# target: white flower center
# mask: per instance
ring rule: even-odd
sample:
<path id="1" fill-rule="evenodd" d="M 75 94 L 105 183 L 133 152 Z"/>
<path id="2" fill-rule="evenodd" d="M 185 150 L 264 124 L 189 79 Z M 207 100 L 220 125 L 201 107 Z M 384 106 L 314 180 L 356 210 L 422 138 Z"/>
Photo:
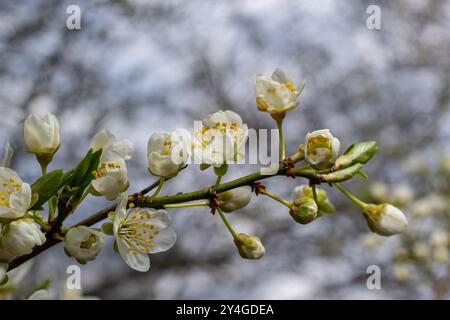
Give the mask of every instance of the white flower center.
<path id="1" fill-rule="evenodd" d="M 137 254 L 137 250 L 144 253 L 150 253 L 151 248 L 155 246 L 154 239 L 160 234 L 159 230 L 155 230 L 155 226 L 148 222 L 151 218 L 151 212 L 145 212 L 141 213 L 139 209 L 137 209 L 132 213 L 123 221 L 119 227 L 118 236 L 123 240 L 127 247 L 129 251 L 133 254 Z"/>

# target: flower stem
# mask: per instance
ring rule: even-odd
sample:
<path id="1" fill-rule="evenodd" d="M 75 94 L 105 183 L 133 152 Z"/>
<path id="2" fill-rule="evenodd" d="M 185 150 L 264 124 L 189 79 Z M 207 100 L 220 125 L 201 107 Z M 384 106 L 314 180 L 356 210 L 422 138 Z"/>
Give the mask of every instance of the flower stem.
<path id="1" fill-rule="evenodd" d="M 357 205 L 363 209 L 368 205 L 368 204 L 364 202 L 357 198 L 345 189 L 338 183 L 334 183 L 335 186 L 349 199 Z"/>
<path id="2" fill-rule="evenodd" d="M 314 183 L 312 186 L 313 198 L 317 206 L 318 210 L 319 212 L 320 210 L 320 205 L 317 194 L 316 186 Z"/>
<path id="3" fill-rule="evenodd" d="M 285 159 L 286 155 L 286 150 L 284 138 L 283 129 L 282 127 L 283 119 L 276 119 L 277 129 L 278 127 L 279 138 L 280 148 L 281 160 Z"/>
<path id="4" fill-rule="evenodd" d="M 47 174 L 47 170 L 48 164 L 42 163 L 44 162 L 39 162 L 40 164 L 42 175 L 43 176 Z"/>
<path id="5" fill-rule="evenodd" d="M 264 194 L 268 196 L 274 200 L 290 208 L 292 204 L 288 201 L 268 191 L 265 191 L 261 193 Z"/>
<path id="6" fill-rule="evenodd" d="M 163 186 L 165 182 L 165 178 L 161 177 L 160 178 L 159 183 L 157 188 L 154 193 L 150 196 L 150 200 L 151 199 L 157 198 L 156 197 L 160 192 L 161 191 Z"/>
<path id="7" fill-rule="evenodd" d="M 194 207 L 209 206 L 210 203 L 209 200 L 205 200 L 205 201 L 198 202 L 184 203 L 174 204 L 170 204 L 164 205 L 164 208 L 179 208 L 190 207 Z"/>
<path id="8" fill-rule="evenodd" d="M 217 208 L 217 211 L 219 214 L 226 227 L 233 237 L 235 239 L 237 239 L 237 234 L 231 226 L 222 210 L 219 208 Z"/>
<path id="9" fill-rule="evenodd" d="M 215 183 L 214 186 L 214 190 L 216 190 L 220 184 L 222 178 L 223 177 L 219 175 L 219 177 L 218 175 Z"/>

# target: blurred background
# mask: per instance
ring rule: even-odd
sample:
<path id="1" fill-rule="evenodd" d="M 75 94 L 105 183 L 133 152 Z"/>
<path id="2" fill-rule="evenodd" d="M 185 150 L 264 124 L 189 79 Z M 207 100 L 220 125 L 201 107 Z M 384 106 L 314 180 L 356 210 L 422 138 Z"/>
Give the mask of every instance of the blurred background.
<path id="1" fill-rule="evenodd" d="M 378 140 L 379 153 L 364 169 L 371 179 L 367 182 L 356 178 L 346 186 L 363 199 L 393 202 L 404 210 L 410 223 L 409 232 L 402 236 L 385 238 L 369 234 L 365 221 L 358 209 L 336 191 L 324 186 L 337 209 L 336 213 L 304 226 L 295 223 L 284 207 L 265 198 L 255 196 L 249 206 L 228 216 L 236 230 L 261 237 L 268 253 L 261 261 L 243 261 L 218 216 L 211 216 L 206 209 L 183 209 L 170 212 L 179 240 L 171 251 L 151 257 L 152 268 L 148 273 L 135 273 L 113 252 L 110 238 L 96 260 L 81 267 L 83 293 L 105 299 L 379 299 L 444 299 L 450 297 L 449 228 L 450 164 L 450 2 L 444 0 L 346 1 L 231 0 L 227 1 L 136 0 L 122 1 L 1 0 L 0 10 L 0 144 L 10 141 L 16 152 L 12 166 L 25 181 L 32 182 L 40 175 L 39 167 L 31 155 L 24 152 L 23 121 L 29 112 L 54 112 L 60 119 L 63 143 L 51 168 L 72 168 L 87 150 L 90 139 L 99 129 L 108 128 L 120 139 L 129 138 L 135 145 L 134 159 L 128 163 L 132 193 L 155 181 L 146 170 L 146 143 L 152 132 L 192 126 L 194 121 L 220 109 L 237 111 L 251 128 L 274 128 L 274 122 L 268 115 L 256 111 L 253 84 L 257 72 L 271 73 L 277 66 L 286 69 L 296 81 L 307 80 L 299 108 L 289 114 L 285 122 L 288 151 L 294 152 L 308 131 L 329 127 L 344 146 L 363 140 Z M 39 256 L 21 282 L 16 298 L 49 277 L 55 297 L 63 295 L 67 266 L 77 263 L 65 256 L 60 245 Z M 163 193 L 181 192 L 212 185 L 214 175 L 191 166 L 165 186 Z M 293 188 L 306 182 L 280 177 L 267 181 L 268 188 L 288 199 Z M 68 224 L 108 205 L 106 200 L 90 197 Z M 73 3 L 81 8 L 81 30 L 67 30 L 66 25 L 66 8 Z M 381 30 L 368 30 L 366 9 L 370 3 L 381 7 Z M 366 284 L 368 265 L 378 265 L 381 269 L 381 290 L 368 290 Z M 227 180 L 257 170 L 256 166 L 233 166 Z"/>

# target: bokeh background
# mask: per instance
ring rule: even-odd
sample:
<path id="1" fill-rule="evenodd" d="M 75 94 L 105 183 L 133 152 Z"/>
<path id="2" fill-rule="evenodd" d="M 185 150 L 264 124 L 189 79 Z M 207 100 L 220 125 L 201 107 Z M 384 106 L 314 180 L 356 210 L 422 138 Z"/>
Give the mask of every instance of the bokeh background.
<path id="1" fill-rule="evenodd" d="M 97 260 L 81 267 L 84 293 L 106 299 L 210 299 L 320 299 L 325 298 L 352 299 L 416 299 L 449 298 L 450 272 L 448 253 L 450 150 L 450 2 L 444 0 L 346 1 L 230 0 L 226 1 L 138 0 L 121 1 L 1 0 L 0 8 L 0 144 L 10 141 L 16 152 L 12 166 L 29 183 L 39 176 L 39 167 L 31 155 L 25 153 L 22 132 L 23 120 L 29 112 L 54 112 L 60 120 L 63 144 L 51 167 L 68 169 L 77 163 L 86 151 L 91 137 L 101 128 L 110 128 L 118 138 L 129 138 L 135 145 L 135 155 L 129 166 L 131 191 L 137 191 L 155 180 L 146 172 L 146 143 L 152 132 L 193 126 L 193 121 L 219 109 L 230 109 L 239 113 L 251 128 L 275 128 L 270 116 L 256 111 L 253 90 L 255 75 L 261 72 L 269 73 L 278 66 L 288 70 L 297 81 L 306 79 L 307 85 L 301 97 L 301 107 L 290 113 L 285 123 L 288 148 L 292 153 L 308 131 L 329 127 L 345 147 L 360 140 L 378 140 L 379 152 L 365 169 L 370 178 L 368 183 L 357 178 L 346 186 L 364 199 L 388 200 L 402 206 L 410 222 L 410 231 L 404 236 L 385 238 L 369 235 L 364 219 L 355 207 L 334 190 L 325 186 L 338 212 L 305 226 L 294 223 L 285 208 L 262 197 L 254 198 L 248 207 L 231 215 L 230 220 L 237 230 L 261 236 L 268 254 L 260 261 L 241 260 L 218 216 L 211 216 L 205 208 L 170 211 L 179 242 L 169 252 L 151 256 L 152 268 L 148 273 L 133 272 L 112 249 L 112 240 L 108 241 Z M 65 283 L 67 266 L 77 263 L 65 256 L 61 244 L 35 259 L 31 271 L 23 279 L 16 297 L 51 277 L 54 296 L 61 296 Z M 187 191 L 213 184 L 214 176 L 191 166 L 165 187 L 164 193 Z M 305 182 L 279 177 L 266 183 L 270 189 L 286 198 L 290 197 L 292 188 Z M 82 30 L 66 29 L 67 5 L 78 4 L 82 12 Z M 381 7 L 382 30 L 368 30 L 366 9 L 372 3 Z M 382 272 L 382 290 L 367 290 L 367 266 L 379 265 Z M 108 204 L 105 200 L 90 198 L 69 222 L 73 222 Z M 255 166 L 233 166 L 229 179 L 256 170 Z"/>

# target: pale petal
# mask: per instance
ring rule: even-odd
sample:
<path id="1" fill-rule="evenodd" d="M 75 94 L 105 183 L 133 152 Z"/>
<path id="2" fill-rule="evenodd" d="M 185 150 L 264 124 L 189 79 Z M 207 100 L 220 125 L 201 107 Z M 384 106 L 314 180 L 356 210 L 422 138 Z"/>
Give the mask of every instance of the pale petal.
<path id="1" fill-rule="evenodd" d="M 121 222 L 126 219 L 127 213 L 128 196 L 124 193 L 123 193 L 121 194 L 120 195 L 120 200 L 116 208 L 114 218 L 114 224 L 113 230 L 114 228 L 114 234 L 117 235 L 118 229 L 120 225 Z"/>
<path id="2" fill-rule="evenodd" d="M 293 79 L 282 69 L 280 68 L 276 68 L 271 77 L 274 81 L 281 83 L 289 83 L 287 82 L 293 83 Z"/>
<path id="3" fill-rule="evenodd" d="M 105 150 L 108 149 L 115 140 L 115 136 L 111 133 L 111 131 L 107 129 L 102 129 L 104 130 L 99 131 L 93 138 L 91 142 L 90 148 L 94 149 L 94 151 L 101 149 Z"/>
<path id="4" fill-rule="evenodd" d="M 111 151 L 115 152 L 120 155 L 123 159 L 127 161 L 132 159 L 132 157 L 134 149 L 132 142 L 126 139 L 125 139 L 118 142 L 112 144 Z"/>
<path id="5" fill-rule="evenodd" d="M 173 162 L 170 155 L 162 155 L 156 152 L 151 152 L 148 159 L 148 166 L 151 173 L 156 176 L 167 177 L 177 172 L 179 168 L 179 165 Z"/>
<path id="6" fill-rule="evenodd" d="M 10 204 L 11 208 L 15 209 L 19 212 L 23 212 L 24 215 L 27 212 L 30 207 L 31 203 L 31 189 L 30 185 L 26 183 L 22 183 L 21 187 L 19 191 L 13 193 L 10 198 Z"/>
<path id="7" fill-rule="evenodd" d="M 150 259 L 146 253 L 142 253 L 138 251 L 134 254 L 128 249 L 121 239 L 116 239 L 117 246 L 120 254 L 123 260 L 133 269 L 140 272 L 145 272 L 149 270 L 150 266 Z"/>
<path id="8" fill-rule="evenodd" d="M 169 227 L 159 231 L 159 233 L 155 238 L 153 242 L 156 245 L 149 247 L 150 251 L 149 252 L 153 254 L 166 251 L 172 248 L 175 243 L 177 239 L 176 232 L 175 234 L 174 230 Z"/>

